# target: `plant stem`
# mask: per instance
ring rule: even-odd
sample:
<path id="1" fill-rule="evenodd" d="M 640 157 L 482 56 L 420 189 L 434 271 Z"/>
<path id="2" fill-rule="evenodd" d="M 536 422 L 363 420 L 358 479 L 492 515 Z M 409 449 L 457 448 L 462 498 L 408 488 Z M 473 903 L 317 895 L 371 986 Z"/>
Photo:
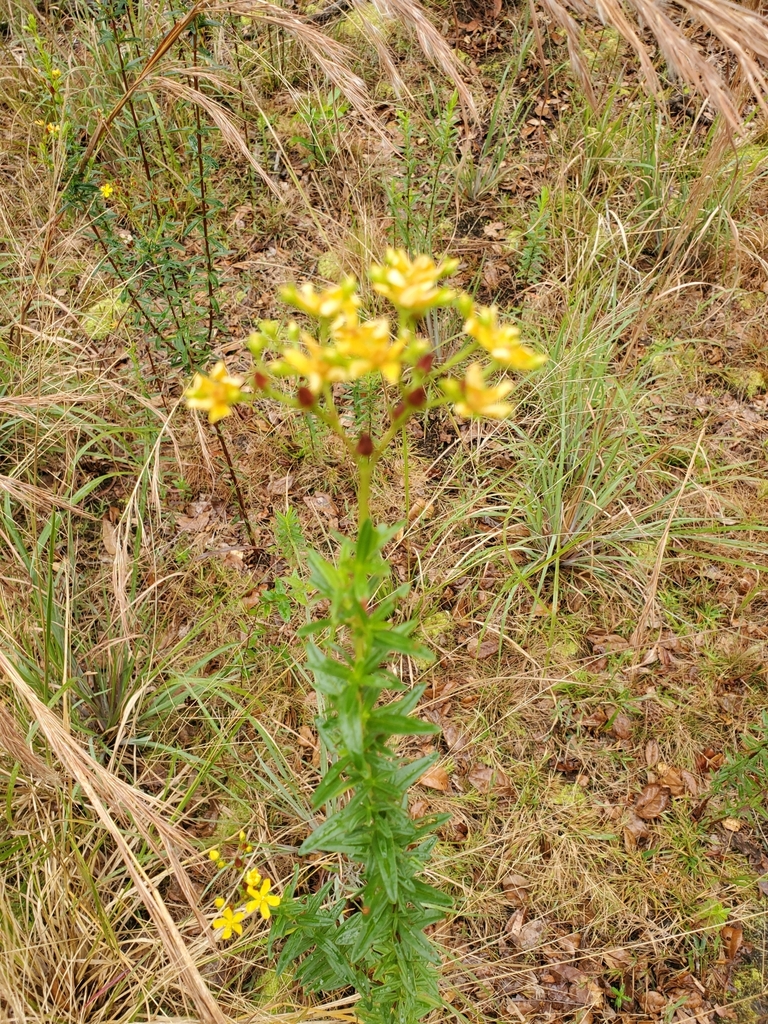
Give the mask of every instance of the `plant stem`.
<path id="1" fill-rule="evenodd" d="M 370 493 L 371 477 L 373 465 L 372 459 L 368 457 L 361 457 L 357 459 L 358 483 L 358 533 L 363 525 L 370 517 L 369 505 L 370 501 Z"/>
<path id="2" fill-rule="evenodd" d="M 247 513 L 244 498 L 239 483 L 232 459 L 221 428 L 219 424 L 215 422 L 214 426 L 226 461 L 228 466 L 230 476 L 234 489 L 239 509 L 251 544 L 254 548 L 258 547 L 256 537 L 251 523 Z"/>

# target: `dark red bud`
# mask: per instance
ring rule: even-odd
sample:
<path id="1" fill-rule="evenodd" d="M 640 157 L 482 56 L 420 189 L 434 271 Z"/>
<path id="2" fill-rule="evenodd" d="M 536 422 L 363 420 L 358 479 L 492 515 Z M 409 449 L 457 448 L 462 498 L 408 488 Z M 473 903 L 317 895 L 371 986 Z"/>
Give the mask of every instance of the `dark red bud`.
<path id="1" fill-rule="evenodd" d="M 357 454 L 365 457 L 370 456 L 373 452 L 374 448 L 372 440 L 369 434 L 364 433 L 360 435 L 356 448 Z"/>
<path id="2" fill-rule="evenodd" d="M 303 386 L 298 389 L 297 395 L 299 403 L 303 408 L 312 408 L 315 404 L 315 396 L 309 388 Z"/>
<path id="3" fill-rule="evenodd" d="M 419 408 L 426 404 L 427 396 L 424 388 L 419 387 L 406 396 L 406 401 L 408 405 L 415 408 Z"/>
<path id="4" fill-rule="evenodd" d="M 260 389 L 265 389 L 268 384 L 268 376 L 260 371 L 254 371 L 254 382 L 256 386 Z"/>
<path id="5" fill-rule="evenodd" d="M 401 417 L 406 411 L 404 404 L 402 402 L 397 404 L 394 408 L 392 412 L 392 420 L 395 421 Z"/>
<path id="6" fill-rule="evenodd" d="M 432 353 L 428 353 L 419 359 L 416 365 L 418 369 L 425 373 L 429 373 L 432 367 L 434 359 L 434 355 Z"/>

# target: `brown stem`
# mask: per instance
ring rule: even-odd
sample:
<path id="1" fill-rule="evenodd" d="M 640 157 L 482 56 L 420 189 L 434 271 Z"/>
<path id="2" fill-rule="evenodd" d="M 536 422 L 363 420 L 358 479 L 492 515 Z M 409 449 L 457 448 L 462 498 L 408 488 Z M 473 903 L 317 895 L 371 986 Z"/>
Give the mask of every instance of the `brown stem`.
<path id="1" fill-rule="evenodd" d="M 226 461 L 228 466 L 230 477 L 234 488 L 239 509 L 251 544 L 254 548 L 258 547 L 256 537 L 251 523 L 247 514 L 244 498 L 241 490 L 232 459 L 219 423 L 215 423 L 214 428 L 217 434 Z"/>

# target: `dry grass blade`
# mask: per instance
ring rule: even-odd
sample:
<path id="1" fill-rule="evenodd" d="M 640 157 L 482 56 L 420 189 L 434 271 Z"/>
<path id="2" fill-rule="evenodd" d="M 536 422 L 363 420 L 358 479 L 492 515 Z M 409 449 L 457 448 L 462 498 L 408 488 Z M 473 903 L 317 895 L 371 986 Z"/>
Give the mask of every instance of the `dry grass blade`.
<path id="1" fill-rule="evenodd" d="M 0 491 L 3 491 L 19 502 L 30 507 L 49 511 L 55 508 L 61 509 L 93 520 L 95 517 L 63 498 L 35 485 L 26 483 L 7 476 L 0 474 Z"/>
<path id="2" fill-rule="evenodd" d="M 368 105 L 368 94 L 364 81 L 349 69 L 348 65 L 352 54 L 348 49 L 319 30 L 307 21 L 274 4 L 252 0 L 243 0 L 243 2 L 219 6 L 217 10 L 226 11 L 255 18 L 268 24 L 273 24 L 290 33 L 307 51 L 323 72 L 341 91 L 350 102 L 361 112 L 365 112 Z"/>
<path id="3" fill-rule="evenodd" d="M 196 104 L 203 109 L 219 130 L 225 142 L 244 157 L 274 195 L 279 197 L 280 193 L 272 180 L 250 151 L 237 128 L 223 107 L 206 94 L 183 83 L 167 77 L 162 76 L 152 80 L 152 84 L 164 90 L 168 93 L 190 104 Z M 184 73 L 193 77 L 196 71 L 187 69 Z M 217 79 L 217 85 L 222 85 Z"/>
<path id="4" fill-rule="evenodd" d="M 566 33 L 568 50 L 572 66 L 578 80 L 583 89 L 588 101 L 592 106 L 596 106 L 596 100 L 588 69 L 582 54 L 579 35 L 579 26 L 567 11 L 555 0 L 541 0 L 542 6 L 563 29 Z"/>
<path id="5" fill-rule="evenodd" d="M 461 67 L 451 49 L 443 37 L 427 18 L 423 10 L 416 0 L 373 0 L 375 6 L 384 16 L 397 19 L 400 24 L 412 30 L 419 45 L 426 57 L 434 63 L 454 84 L 467 117 L 477 120 L 478 115 L 473 97 L 464 80 Z"/>
<path id="6" fill-rule="evenodd" d="M 0 701 L 0 747 L 8 753 L 12 759 L 17 760 L 29 774 L 32 778 L 48 786 L 56 787 L 62 785 L 62 781 L 56 772 L 49 767 L 36 753 L 29 748 L 20 730 L 4 704 Z"/>
<path id="7" fill-rule="evenodd" d="M 173 969 L 178 972 L 202 1020 L 214 1024 L 227 1024 L 229 1018 L 224 1014 L 201 975 L 177 927 L 157 889 L 126 841 L 111 812 L 115 807 L 128 815 L 150 843 L 149 827 L 154 827 L 161 836 L 182 889 L 189 899 L 193 890 L 174 848 L 180 846 L 192 852 L 187 840 L 180 831 L 169 824 L 151 804 L 151 799 L 111 774 L 88 756 L 66 731 L 55 713 L 42 702 L 21 676 L 4 652 L 0 652 L 0 668 L 11 682 L 18 697 L 25 705 L 60 762 L 83 789 L 98 817 L 113 839 L 129 874 L 157 930 Z M 205 918 L 197 912 L 198 922 L 205 928 Z"/>
<path id="8" fill-rule="evenodd" d="M 681 6 L 687 14 L 686 25 L 674 17 L 674 8 L 654 0 L 628 0 L 638 25 L 618 0 L 567 0 L 566 6 L 585 21 L 597 19 L 603 24 L 611 26 L 633 49 L 650 90 L 655 96 L 661 92 L 660 85 L 647 48 L 640 38 L 639 27 L 647 27 L 652 32 L 663 56 L 670 68 L 689 87 L 705 100 L 709 101 L 723 117 L 731 130 L 737 129 L 741 121 L 731 88 L 707 57 L 690 39 L 692 26 L 702 26 L 736 57 L 745 78 L 762 109 L 767 111 L 768 81 L 756 58 L 764 60 L 768 57 L 768 18 L 763 14 L 727 0 L 683 0 Z M 540 4 L 566 32 L 571 60 L 576 74 L 589 97 L 591 90 L 585 83 L 585 67 L 576 33 L 579 27 L 557 0 L 539 0 Z"/>

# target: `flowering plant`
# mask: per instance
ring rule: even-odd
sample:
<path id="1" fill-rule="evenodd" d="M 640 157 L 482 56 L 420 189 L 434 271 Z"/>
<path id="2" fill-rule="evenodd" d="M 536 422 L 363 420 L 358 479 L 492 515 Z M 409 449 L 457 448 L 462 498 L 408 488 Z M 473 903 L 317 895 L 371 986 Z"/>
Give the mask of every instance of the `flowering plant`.
<path id="1" fill-rule="evenodd" d="M 381 594 L 390 569 L 383 550 L 398 530 L 372 524 L 369 505 L 372 473 L 395 436 L 420 411 L 450 404 L 459 416 L 501 419 L 512 413 L 510 380 L 489 381 L 498 369 L 532 370 L 547 358 L 522 344 L 517 327 L 500 323 L 495 307 L 478 307 L 468 295 L 441 283 L 459 264 L 389 250 L 383 263 L 369 268 L 374 291 L 391 302 L 397 318 L 361 319 L 362 302 L 353 277 L 319 292 L 311 285 L 283 287 L 281 299 L 315 323 L 312 332 L 291 321 L 284 332 L 274 321 L 264 321 L 247 342 L 255 363 L 248 385 L 219 362 L 208 377 L 198 374 L 186 394 L 188 406 L 207 412 L 211 424 L 227 417 L 235 404 L 268 398 L 315 416 L 341 439 L 357 471 L 358 523 L 357 539 L 342 538 L 336 563 L 309 552 L 314 603 L 325 602 L 324 617 L 304 627 L 308 666 L 327 709 L 317 728 L 330 756 L 330 766 L 314 794 L 314 808 L 324 810 L 324 819 L 305 840 L 300 851 L 340 855 L 356 866 L 349 879 L 332 877 L 316 894 L 301 898 L 290 889 L 282 897 L 270 896 L 268 883 L 246 877 L 249 901 L 213 922 L 225 937 L 240 933 L 245 916 L 258 910 L 266 920 L 275 909 L 271 940 L 285 939 L 277 969 L 296 961 L 299 980 L 313 992 L 353 986 L 362 997 L 356 1011 L 366 1024 L 413 1024 L 439 1004 L 437 952 L 424 931 L 441 919 L 451 900 L 423 879 L 440 817 L 412 818 L 408 811 L 407 791 L 433 763 L 436 753 L 407 763 L 392 745 L 393 737 L 434 734 L 434 724 L 412 716 L 425 687 L 407 688 L 390 667 L 401 656 L 430 660 L 429 652 L 411 637 L 417 623 L 391 621 L 408 585 Z M 372 376 L 380 378 L 386 409 L 385 423 L 374 438 L 368 431 L 351 434 L 343 424 L 337 405 L 340 386 Z M 464 345 L 439 364 L 431 343 L 418 332 L 425 313 L 438 308 L 455 308 L 463 318 Z M 402 694 L 390 703 L 380 702 L 384 691 Z M 471 359 L 460 377 L 454 371 L 480 352 L 486 360 Z M 333 874 L 335 859 L 329 857 L 325 869 Z"/>

